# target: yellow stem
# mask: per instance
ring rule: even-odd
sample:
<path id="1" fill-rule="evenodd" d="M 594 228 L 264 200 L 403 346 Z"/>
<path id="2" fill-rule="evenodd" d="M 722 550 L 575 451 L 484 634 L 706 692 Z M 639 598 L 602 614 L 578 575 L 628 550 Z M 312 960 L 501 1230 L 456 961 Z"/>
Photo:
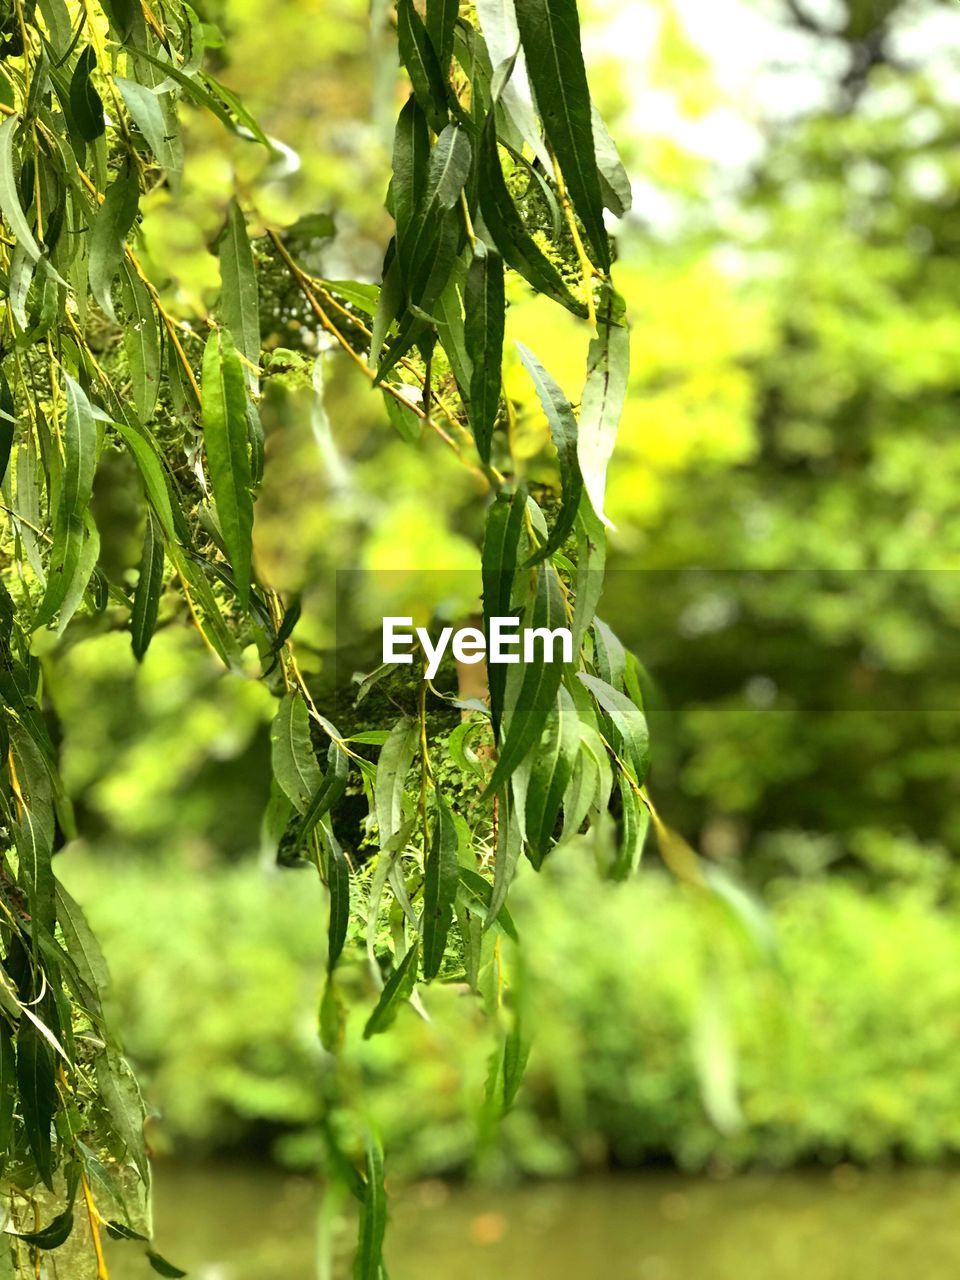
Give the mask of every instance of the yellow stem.
<path id="1" fill-rule="evenodd" d="M 107 1265 L 104 1257 L 100 1232 L 100 1224 L 103 1220 L 96 1208 L 89 1183 L 85 1172 L 81 1170 L 80 1179 L 86 1205 L 97 1268 L 97 1280 L 109 1280 Z"/>

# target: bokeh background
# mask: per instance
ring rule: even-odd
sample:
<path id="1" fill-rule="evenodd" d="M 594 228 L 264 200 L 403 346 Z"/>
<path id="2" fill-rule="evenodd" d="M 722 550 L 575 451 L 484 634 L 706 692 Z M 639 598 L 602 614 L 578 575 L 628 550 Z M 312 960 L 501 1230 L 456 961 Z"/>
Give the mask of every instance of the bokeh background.
<path id="1" fill-rule="evenodd" d="M 646 664 L 654 742 L 653 793 L 670 824 L 743 889 L 735 912 L 688 894 L 649 846 L 635 882 L 605 887 L 581 860 L 558 853 L 531 892 L 520 876 L 515 914 L 525 937 L 535 1044 L 524 1092 L 497 1131 L 482 1108 L 489 1030 L 458 993 L 430 992 L 430 1025 L 405 1010 L 394 1033 L 347 1051 L 390 1152 L 395 1278 L 553 1276 L 560 1280 L 897 1277 L 918 1264 L 930 1280 L 955 1276 L 960 1258 L 960 1053 L 960 667 L 955 659 L 960 590 L 960 8 L 918 0 L 581 0 L 592 88 L 633 177 L 635 208 L 618 229 L 619 279 L 633 320 L 631 392 L 609 483 L 615 572 L 603 608 Z M 332 1068 L 316 1036 L 326 931 L 323 892 L 311 872 L 275 868 L 260 852 L 272 700 L 256 681 L 218 675 L 188 628 L 163 626 L 139 670 L 124 634 L 78 620 L 45 660 L 82 837 L 58 857 L 58 872 L 86 907 L 113 968 L 115 1018 L 154 1111 L 159 1243 L 201 1280 L 312 1278 L 315 1234 L 337 1229 L 315 1179 Z M 390 227 L 383 209 L 392 122 L 401 93 L 383 9 L 360 0 L 207 0 L 197 8 L 226 35 L 219 72 L 289 150 L 274 163 L 189 108 L 185 187 L 147 198 L 145 250 L 181 316 L 200 319 L 217 283 L 212 244 L 233 192 L 266 223 L 302 223 L 312 267 L 330 279 L 374 279 Z M 261 571 L 282 591 L 303 594 L 302 645 L 312 681 L 328 683 L 336 639 L 329 603 L 337 569 L 416 570 L 428 605 L 476 570 L 482 503 L 471 478 L 433 439 L 412 450 L 351 366 L 330 352 L 321 401 L 310 378 L 324 340 L 267 279 L 273 368 L 264 405 L 268 466 L 254 534 Z M 582 367 L 586 336 L 575 320 L 517 287 L 509 321 L 560 379 Z M 97 498 L 105 554 L 134 573 L 140 542 L 129 517 L 132 476 L 100 470 Z M 519 410 L 513 446 L 532 483 L 553 482 L 547 430 L 514 361 L 506 381 Z"/>

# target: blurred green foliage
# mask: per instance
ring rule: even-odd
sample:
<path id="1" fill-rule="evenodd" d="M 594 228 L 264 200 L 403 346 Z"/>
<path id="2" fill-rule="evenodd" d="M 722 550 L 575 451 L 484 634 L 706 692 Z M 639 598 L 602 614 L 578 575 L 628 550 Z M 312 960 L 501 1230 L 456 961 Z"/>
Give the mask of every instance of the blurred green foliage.
<path id="1" fill-rule="evenodd" d="M 347 1040 L 347 1073 L 358 1081 L 393 1153 L 391 1168 L 406 1176 L 482 1171 L 553 1176 L 605 1163 L 624 1168 L 667 1156 L 690 1169 L 815 1160 L 937 1159 L 960 1153 L 956 1043 L 960 1002 L 960 942 L 953 919 L 931 909 L 940 884 L 932 876 L 907 891 L 869 896 L 836 877 L 777 882 L 770 899 L 780 947 L 776 967 L 758 965 L 754 945 L 719 915 L 715 899 L 692 897 L 653 871 L 626 886 L 597 885 L 593 869 L 571 848 L 547 866 L 552 892 L 525 893 L 521 876 L 514 913 L 529 962 L 528 1011 L 535 1044 L 524 1088 L 498 1134 L 489 1129 L 481 1104 L 491 1032 L 460 987 L 437 988 L 426 1001 L 429 1024 L 405 1008 L 392 1034 L 364 1042 L 355 1026 Z M 307 1168 L 323 1157 L 319 1133 L 335 1072 L 316 1035 L 316 998 L 324 963 L 325 911 L 320 887 L 308 871 L 265 872 L 249 864 L 204 875 L 176 860 L 116 865 L 107 876 L 95 856 L 70 854 L 60 870 L 71 890 L 87 900 L 113 972 L 116 1011 L 158 1117 L 149 1134 L 157 1149 L 194 1153 L 244 1147 Z M 359 941 L 349 947 L 344 979 L 365 993 L 370 984 Z M 738 1080 L 734 1110 L 724 1118 L 707 1109 L 726 1087 L 722 1076 L 733 1064 Z M 908 859 L 924 852 L 900 843 L 888 852 Z"/>

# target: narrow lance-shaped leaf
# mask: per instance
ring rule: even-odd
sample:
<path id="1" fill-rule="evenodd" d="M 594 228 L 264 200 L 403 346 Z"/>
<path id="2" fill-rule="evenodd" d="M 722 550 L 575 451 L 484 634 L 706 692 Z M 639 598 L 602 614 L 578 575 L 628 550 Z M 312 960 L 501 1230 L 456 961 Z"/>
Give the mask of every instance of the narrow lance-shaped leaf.
<path id="1" fill-rule="evenodd" d="M 367 1144 L 364 1192 L 360 1215 L 358 1248 L 354 1269 L 354 1280 L 383 1280 L 382 1249 L 386 1225 L 386 1197 L 384 1181 L 383 1153 L 378 1139 L 371 1135 Z"/>
<path id="2" fill-rule="evenodd" d="M 134 403 L 139 421 L 145 425 L 152 419 L 159 391 L 161 360 L 160 334 L 153 301 L 148 290 L 129 263 L 123 263 L 121 269 L 121 295 L 125 319 L 123 339 L 124 350 L 130 369 Z"/>
<path id="3" fill-rule="evenodd" d="M 0 369 L 0 485 L 5 479 L 12 449 L 16 420 L 14 398 L 8 381 L 5 374 Z"/>
<path id="4" fill-rule="evenodd" d="M 350 871 L 346 856 L 329 826 L 324 826 L 324 839 L 327 850 L 326 868 L 329 898 L 328 953 L 328 972 L 332 972 L 342 952 L 345 943 L 349 921 L 350 903 Z"/>
<path id="5" fill-rule="evenodd" d="M 525 826 L 531 860 L 538 869 L 550 849 L 554 829 L 573 770 L 580 743 L 579 721 L 573 700 L 562 684 L 557 693 L 557 701 L 541 739 L 540 748 L 534 755 L 526 792 Z"/>
<path id="6" fill-rule="evenodd" d="M 453 51 L 455 30 L 459 12 L 459 0 L 426 0 L 426 29 L 437 56 L 441 71 L 448 68 Z"/>
<path id="7" fill-rule="evenodd" d="M 381 751 L 377 766 L 375 782 L 375 804 L 381 848 L 399 830 L 402 822 L 402 803 L 405 777 L 412 763 L 416 748 L 418 731 L 416 722 L 408 717 L 403 717 L 395 723 Z"/>
<path id="8" fill-rule="evenodd" d="M 401 60 L 406 68 L 418 101 L 435 133 L 440 134 L 448 121 L 446 83 L 438 57 L 422 19 L 410 0 L 397 0 L 397 26 Z"/>
<path id="9" fill-rule="evenodd" d="M 472 152 L 470 142 L 464 130 L 454 125 L 447 125 L 439 136 L 431 154 L 420 200 L 415 212 L 413 233 L 402 238 L 398 236 L 397 255 L 409 300 L 418 302 L 425 296 L 426 286 L 434 268 L 437 244 L 443 229 L 438 213 L 454 209 L 470 170 Z"/>
<path id="10" fill-rule="evenodd" d="M 506 909 L 505 905 L 515 874 L 523 844 L 520 832 L 517 811 L 508 792 L 503 792 L 501 803 L 493 887 L 483 928 L 488 929 L 496 920 L 501 919 Z"/>
<path id="11" fill-rule="evenodd" d="M 523 52 L 519 48 L 519 35 L 514 0 L 476 0 L 477 13 L 493 67 L 497 68 L 514 61 L 508 80 L 500 90 L 499 99 L 503 109 L 546 172 L 551 174 L 552 166 L 535 115 Z"/>
<path id="12" fill-rule="evenodd" d="M 163 584 L 165 560 L 162 534 L 158 521 L 152 512 L 148 512 L 145 528 L 139 575 L 131 618 L 131 636 L 133 651 L 138 661 L 142 660 L 148 648 L 156 627 Z"/>
<path id="13" fill-rule="evenodd" d="M 471 365 L 469 417 L 479 454 L 483 462 L 489 464 L 493 433 L 499 408 L 502 382 L 502 362 L 505 316 L 505 300 L 503 262 L 498 252 L 478 239 L 467 277 L 464 303 L 465 313 L 465 343 Z"/>
<path id="14" fill-rule="evenodd" d="M 327 754 L 327 770 L 305 810 L 298 830 L 297 841 L 298 847 L 303 845 L 311 832 L 317 824 L 339 801 L 345 793 L 349 779 L 349 758 L 345 750 L 332 741 Z"/>
<path id="15" fill-rule="evenodd" d="M 259 292 L 252 251 L 243 214 L 235 199 L 228 206 L 227 222 L 219 244 L 219 257 L 222 288 L 221 308 L 224 325 L 232 335 L 241 354 L 245 357 L 244 374 L 251 391 L 256 395 L 259 385 L 260 335 Z"/>
<path id="16" fill-rule="evenodd" d="M 621 771 L 618 781 L 621 804 L 621 814 L 619 826 L 619 842 L 615 861 L 610 870 L 610 878 L 618 880 L 626 879 L 637 866 L 650 823 L 649 812 L 630 780 Z"/>
<path id="17" fill-rule="evenodd" d="M 610 522 L 604 514 L 604 504 L 607 468 L 614 449 L 618 427 L 626 397 L 629 373 L 629 331 L 623 323 L 617 323 L 623 312 L 623 302 L 609 291 L 598 325 L 597 335 L 591 341 L 588 352 L 587 376 L 582 396 L 577 443 L 577 455 L 585 489 L 596 513 L 609 528 Z"/>
<path id="18" fill-rule="evenodd" d="M 81 977 L 99 1001 L 109 988 L 109 975 L 103 954 L 80 906 L 70 895 L 61 883 L 56 883 L 56 906 L 57 922 L 62 932 L 67 950 L 76 964 Z"/>
<path id="19" fill-rule="evenodd" d="M 562 493 L 562 506 L 546 544 L 527 563 L 535 563 L 546 558 L 560 547 L 574 526 L 583 486 L 577 452 L 578 428 L 572 408 L 561 388 L 533 353 L 522 344 L 517 343 L 520 356 L 533 382 L 547 418 L 559 463 Z"/>
<path id="20" fill-rule="evenodd" d="M 575 602 L 572 628 L 574 652 L 579 652 L 586 631 L 592 623 L 603 588 L 606 557 L 606 529 L 596 514 L 588 498 L 584 496 L 581 501 L 576 523 L 577 539 L 577 562 L 575 582 Z"/>
<path id="21" fill-rule="evenodd" d="M 17 187 L 13 153 L 16 132 L 20 122 L 20 116 L 13 115 L 7 117 L 0 126 L 0 208 L 17 242 L 21 245 L 32 261 L 37 262 L 41 257 L 41 251 L 34 237 L 21 205 Z"/>
<path id="22" fill-rule="evenodd" d="M 145 1253 L 152 1270 L 167 1280 L 180 1280 L 189 1274 L 185 1271 L 171 1263 L 153 1249 L 147 1249 Z"/>
<path id="23" fill-rule="evenodd" d="M 133 1161 L 146 1188 L 150 1186 L 150 1170 L 146 1152 L 143 1129 L 145 1112 L 142 1099 L 135 1079 L 128 1063 L 111 1048 L 98 1054 L 96 1061 L 96 1077 L 99 1091 L 117 1133 L 125 1142 L 128 1157 Z"/>
<path id="24" fill-rule="evenodd" d="M 422 939 L 422 965 L 424 979 L 431 980 L 439 972 L 452 919 L 459 878 L 458 839 L 452 813 L 443 797 L 438 792 L 436 817 L 430 851 L 426 861 L 423 896 Z"/>
<path id="25" fill-rule="evenodd" d="M 391 185 L 393 214 L 396 227 L 396 244 L 403 247 L 400 252 L 405 261 L 408 256 L 408 249 L 416 230 L 416 213 L 422 206 L 431 149 L 427 119 L 415 96 L 411 95 L 399 114 L 394 136 L 393 157 L 393 173 Z"/>
<path id="26" fill-rule="evenodd" d="M 182 169 L 182 153 L 173 120 L 165 114 L 163 102 L 169 95 L 157 95 L 148 87 L 130 79 L 114 76 L 114 81 L 132 118 L 148 143 L 159 165 L 173 177 Z M 167 65 L 168 72 L 174 70 Z"/>
<path id="27" fill-rule="evenodd" d="M 64 464 L 60 503 L 61 519 L 82 515 L 91 500 L 96 463 L 97 427 L 89 400 L 81 387 L 70 375 L 65 375 L 66 393 L 66 410 L 64 432 Z"/>
<path id="28" fill-rule="evenodd" d="M 96 55 L 92 45 L 85 45 L 72 72 L 69 92 L 70 104 L 74 123 L 81 137 L 87 142 L 93 142 L 106 131 L 102 99 L 92 83 L 91 74 L 96 66 Z"/>
<path id="29" fill-rule="evenodd" d="M 117 179 L 108 189 L 91 225 L 89 251 L 89 283 L 95 298 L 112 322 L 117 320 L 112 299 L 112 286 L 123 259 L 126 239 L 136 219 L 139 203 L 139 187 L 134 173 L 128 172 Z"/>
<path id="30" fill-rule="evenodd" d="M 649 737 L 645 715 L 627 696 L 600 679 L 583 672 L 577 672 L 578 678 L 591 692 L 600 706 L 609 716 L 620 737 L 627 764 L 636 783 L 641 784 L 644 780 L 649 767 Z"/>
<path id="31" fill-rule="evenodd" d="M 304 813 L 321 782 L 321 775 L 312 746 L 307 705 L 299 693 L 291 692 L 283 697 L 271 728 L 271 747 L 273 772 L 275 778 L 298 812 Z"/>
<path id="32" fill-rule="evenodd" d="M 519 489 L 511 496 L 501 490 L 488 512 L 485 529 L 481 563 L 484 623 L 488 647 L 490 643 L 490 625 L 492 617 L 509 617 L 512 591 L 518 562 L 520 537 L 523 530 L 526 493 Z M 492 719 L 495 736 L 499 737 L 507 672 L 505 664 L 488 664 L 488 677 Z"/>
<path id="33" fill-rule="evenodd" d="M 540 648 L 533 661 L 510 667 L 504 717 L 506 728 L 495 769 L 484 795 L 489 797 L 506 781 L 539 739 L 545 720 L 553 706 L 564 671 L 564 663 L 558 660 L 546 661 Z M 564 603 L 556 573 L 552 565 L 539 565 L 536 570 L 536 583 L 534 595 L 523 621 L 523 634 L 531 629 L 549 633 L 566 625 Z"/>
<path id="34" fill-rule="evenodd" d="M 48 1188 L 53 1192 L 53 1157 L 51 1126 L 57 1107 L 55 1072 L 52 1051 L 32 1020 L 23 1017 L 17 1035 L 17 1079 L 20 1102 L 27 1141 L 41 1179 Z"/>
<path id="35" fill-rule="evenodd" d="M 47 1251 L 56 1249 L 66 1242 L 72 1232 L 74 1221 L 73 1209 L 69 1207 L 49 1221 L 47 1226 L 36 1231 L 16 1233 L 16 1237 L 35 1248 Z"/>
<path id="36" fill-rule="evenodd" d="M 222 331 L 211 334 L 204 352 L 202 377 L 203 427 L 211 484 L 222 536 L 232 565 L 241 607 L 248 606 L 251 576 L 253 507 L 246 407 L 246 392 L 242 368 L 230 336 Z"/>
<path id="37" fill-rule="evenodd" d="M 419 951 L 419 939 L 412 944 L 385 984 L 377 1004 L 366 1023 L 363 1035 L 365 1039 L 386 1030 L 395 1020 L 400 1004 L 411 995 L 416 975 L 416 964 Z"/>
<path id="38" fill-rule="evenodd" d="M 505 182 L 498 152 L 495 113 L 491 112 L 481 136 L 479 158 L 479 201 L 484 223 L 506 263 L 521 274 L 538 291 L 558 302 L 576 315 L 586 318 L 588 309 L 569 290 L 559 271 L 538 247 L 524 223 Z"/>
<path id="39" fill-rule="evenodd" d="M 598 264 L 606 270 L 610 265 L 609 244 L 603 220 L 603 205 L 594 144 L 591 102 L 581 47 L 577 0 L 516 0 L 517 21 L 530 79 L 547 135 L 561 168 L 571 200 L 584 226 Z"/>
<path id="40" fill-rule="evenodd" d="M 624 167 L 614 141 L 610 134 L 602 117 L 594 105 L 592 112 L 592 122 L 594 143 L 604 204 L 617 217 L 625 217 L 632 205 L 632 190 L 629 177 Z"/>
<path id="41" fill-rule="evenodd" d="M 16 1060 L 12 1036 L 5 1018 L 0 1017 L 0 1173 L 5 1165 L 13 1137 L 14 1111 L 17 1090 L 16 1069 Z"/>

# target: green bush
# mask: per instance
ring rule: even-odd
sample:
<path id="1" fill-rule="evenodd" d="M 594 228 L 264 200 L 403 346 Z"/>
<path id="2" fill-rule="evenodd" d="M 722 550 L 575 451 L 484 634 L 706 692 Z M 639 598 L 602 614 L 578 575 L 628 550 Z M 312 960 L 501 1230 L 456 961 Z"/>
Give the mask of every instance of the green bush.
<path id="1" fill-rule="evenodd" d="M 495 1170 L 558 1175 L 592 1163 L 628 1166 L 665 1156 L 686 1167 L 849 1158 L 931 1160 L 960 1152 L 960 937 L 954 916 L 916 886 L 872 897 L 841 879 L 778 882 L 771 887 L 769 907 L 777 938 L 777 954 L 768 957 L 719 903 L 648 870 L 627 886 L 601 886 L 573 847 L 546 864 L 551 893 L 524 894 L 533 872 L 520 876 L 514 914 L 529 953 L 524 991 L 535 1042 L 524 1090 L 492 1143 L 481 1106 L 490 1035 L 471 996 L 457 986 L 427 993 L 428 1023 L 407 1007 L 393 1035 L 362 1041 L 360 1024 L 348 1027 L 345 1075 L 383 1129 L 398 1171 L 410 1176 L 459 1172 L 478 1163 Z M 319 1132 L 335 1078 L 316 1034 L 325 942 L 324 897 L 311 871 L 265 871 L 251 864 L 199 870 L 174 862 L 99 862 L 74 851 L 61 860 L 61 876 L 86 904 L 115 976 L 118 1021 L 158 1116 L 150 1136 L 159 1149 L 257 1148 L 286 1163 L 308 1166 L 320 1160 Z M 375 998 L 358 939 L 344 979 Z"/>

